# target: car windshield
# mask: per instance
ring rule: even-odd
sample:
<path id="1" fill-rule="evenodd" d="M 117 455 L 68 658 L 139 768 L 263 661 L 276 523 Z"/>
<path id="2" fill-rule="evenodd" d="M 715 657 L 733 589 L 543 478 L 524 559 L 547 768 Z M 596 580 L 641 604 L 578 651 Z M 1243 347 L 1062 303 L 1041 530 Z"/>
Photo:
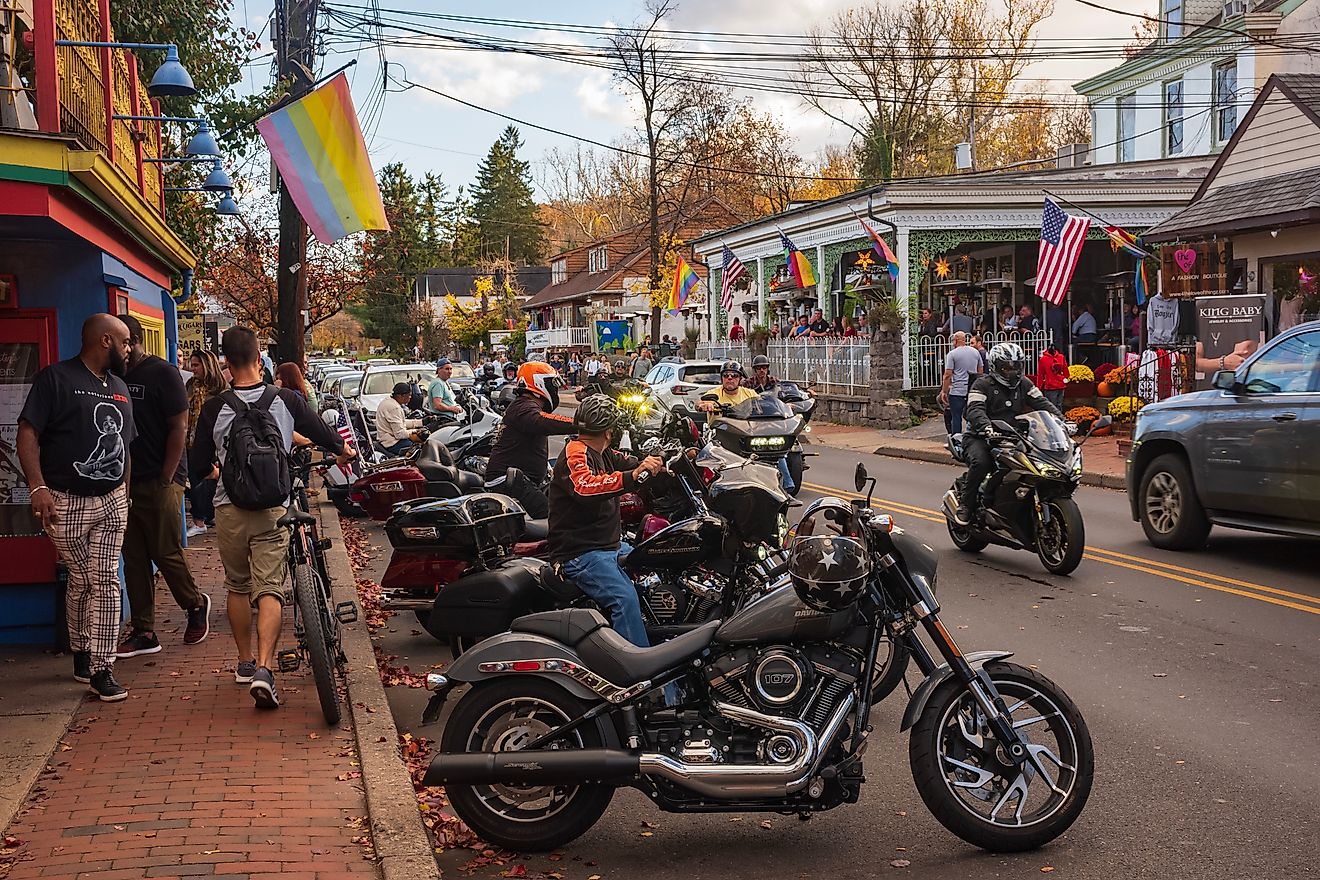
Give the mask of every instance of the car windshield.
<path id="1" fill-rule="evenodd" d="M 452 369 L 451 379 L 472 379 L 475 375 L 473 368 L 468 364 L 464 362 L 451 363 Z"/>
<path id="2" fill-rule="evenodd" d="M 720 365 L 714 365 L 702 366 L 692 365 L 685 367 L 682 377 L 682 381 L 695 384 L 708 385 L 720 385 Z"/>
<path id="3" fill-rule="evenodd" d="M 348 397 L 356 395 L 362 383 L 362 377 L 360 376 L 350 376 L 337 381 L 338 393 L 342 396 Z"/>
<path id="4" fill-rule="evenodd" d="M 1023 433 L 1030 444 L 1039 449 L 1050 452 L 1063 452 L 1071 448 L 1072 442 L 1063 424 L 1049 413 L 1037 411 L 1015 417 L 1015 420 L 1022 429 Z"/>
<path id="5" fill-rule="evenodd" d="M 363 379 L 362 390 L 362 395 L 388 395 L 396 384 L 400 382 L 418 382 L 419 385 L 429 381 L 430 375 L 423 367 L 378 370 L 373 370 Z"/>
<path id="6" fill-rule="evenodd" d="M 776 396 L 775 392 L 767 392 L 735 405 L 729 414 L 733 418 L 747 420 L 762 420 L 791 418 L 793 414 L 792 410 Z"/>

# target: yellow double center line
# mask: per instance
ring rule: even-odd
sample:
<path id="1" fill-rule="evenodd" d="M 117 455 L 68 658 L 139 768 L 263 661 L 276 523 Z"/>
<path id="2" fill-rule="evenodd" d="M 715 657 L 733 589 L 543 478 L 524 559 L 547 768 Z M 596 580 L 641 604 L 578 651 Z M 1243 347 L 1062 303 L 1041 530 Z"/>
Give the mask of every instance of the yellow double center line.
<path id="1" fill-rule="evenodd" d="M 1179 583 L 1243 597 L 1313 614 L 1320 615 L 1320 597 L 1306 595 L 1155 560 L 1146 559 L 1099 547 L 1087 546 L 1084 558 L 1090 560 L 1155 576 Z M 946 522 L 941 511 L 874 497 L 871 502 L 877 507 L 942 525 Z M 821 494 L 852 498 L 865 498 L 861 494 L 824 485 L 804 482 L 802 487 Z"/>

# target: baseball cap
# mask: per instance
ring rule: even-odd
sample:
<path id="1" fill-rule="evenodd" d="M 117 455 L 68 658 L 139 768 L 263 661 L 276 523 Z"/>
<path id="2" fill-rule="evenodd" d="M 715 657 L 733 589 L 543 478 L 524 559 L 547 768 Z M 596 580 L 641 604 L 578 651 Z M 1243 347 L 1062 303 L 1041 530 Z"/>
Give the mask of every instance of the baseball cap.
<path id="1" fill-rule="evenodd" d="M 405 382 L 398 382 L 393 387 L 392 395 L 397 396 L 405 394 L 411 395 L 412 391 L 410 383 Z"/>
<path id="2" fill-rule="evenodd" d="M 452 363 L 450 359 L 446 357 L 442 357 L 436 361 L 436 369 L 438 370 Z"/>

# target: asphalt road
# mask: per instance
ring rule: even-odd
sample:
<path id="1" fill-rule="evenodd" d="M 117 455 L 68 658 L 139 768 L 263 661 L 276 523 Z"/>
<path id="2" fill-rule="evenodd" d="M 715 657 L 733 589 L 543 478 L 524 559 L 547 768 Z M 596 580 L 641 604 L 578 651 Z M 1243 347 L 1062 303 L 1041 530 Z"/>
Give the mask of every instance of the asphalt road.
<path id="1" fill-rule="evenodd" d="M 1053 678 L 1075 699 L 1089 724 L 1096 751 L 1096 783 L 1089 804 L 1072 831 L 1038 852 L 1009 857 L 986 855 L 949 834 L 929 815 L 911 783 L 906 737 L 898 731 L 903 691 L 877 709 L 862 801 L 801 822 L 795 817 L 753 816 L 661 814 L 634 790 L 620 791 L 601 822 L 552 861 L 537 855 L 525 863 L 527 877 L 555 871 L 564 878 L 822 878 L 912 874 L 934 878 L 1037 876 L 1047 867 L 1057 876 L 1103 879 L 1123 877 L 1199 878 L 1298 877 L 1320 874 L 1320 577 L 1320 545 L 1306 542 L 1216 529 L 1205 552 L 1169 554 L 1147 546 L 1121 492 L 1083 488 L 1079 499 L 1088 531 L 1088 555 L 1072 577 L 1052 577 L 1026 552 L 992 548 L 972 556 L 956 551 L 935 508 L 956 472 L 953 468 L 823 448 L 805 477 L 812 492 L 851 490 L 853 467 L 861 460 L 879 480 L 875 503 L 942 553 L 938 584 L 944 620 L 965 650 L 1004 649 Z M 448 660 L 448 652 L 401 614 L 380 637 L 381 648 L 416 670 Z M 435 738 L 440 728 L 417 728 L 425 693 L 396 686 L 389 694 L 399 728 Z M 384 552 L 374 561 L 378 578 L 389 556 L 382 530 L 366 527 Z M 472 854 L 451 852 L 440 859 L 451 876 Z M 480 869 L 475 876 L 498 876 L 507 866 Z"/>

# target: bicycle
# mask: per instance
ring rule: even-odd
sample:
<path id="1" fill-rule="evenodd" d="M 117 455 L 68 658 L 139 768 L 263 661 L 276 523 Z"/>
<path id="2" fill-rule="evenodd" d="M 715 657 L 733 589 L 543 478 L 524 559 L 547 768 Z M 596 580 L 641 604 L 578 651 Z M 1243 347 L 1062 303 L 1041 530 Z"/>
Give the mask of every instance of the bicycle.
<path id="1" fill-rule="evenodd" d="M 293 482 L 288 511 L 276 522 L 280 527 L 288 529 L 290 534 L 287 563 L 291 585 L 294 631 L 298 646 L 278 651 L 277 658 L 279 671 L 287 673 L 297 671 L 305 657 L 311 666 L 322 711 L 328 724 L 335 725 L 341 720 L 337 678 L 343 676 L 346 659 L 341 643 L 339 625 L 355 622 L 359 616 L 356 604 L 350 601 L 334 604 L 324 552 L 331 546 L 330 540 L 317 537 L 316 518 L 307 511 L 306 482 L 310 473 L 310 450 L 296 450 L 290 460 Z"/>

